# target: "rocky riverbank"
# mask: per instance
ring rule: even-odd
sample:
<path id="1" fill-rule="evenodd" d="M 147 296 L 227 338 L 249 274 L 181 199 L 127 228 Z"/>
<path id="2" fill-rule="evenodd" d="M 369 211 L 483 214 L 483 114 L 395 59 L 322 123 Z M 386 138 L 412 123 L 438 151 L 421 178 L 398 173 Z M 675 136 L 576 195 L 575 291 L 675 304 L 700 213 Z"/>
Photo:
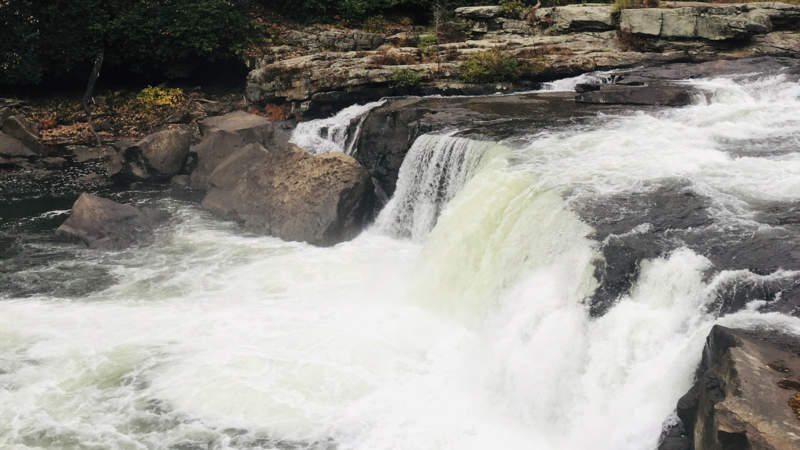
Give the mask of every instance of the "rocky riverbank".
<path id="1" fill-rule="evenodd" d="M 248 77 L 247 97 L 252 104 L 279 105 L 296 114 L 313 115 L 328 113 L 354 101 L 361 102 L 390 95 L 412 94 L 480 94 L 529 89 L 541 82 L 593 71 L 681 61 L 695 62 L 756 56 L 797 56 L 800 48 L 800 6 L 780 3 L 756 3 L 725 5 L 666 2 L 656 9 L 628 9 L 618 12 L 606 5 L 576 5 L 539 9 L 529 21 L 506 15 L 500 7 L 462 8 L 456 11 L 461 28 L 467 31 L 463 40 L 440 44 L 432 50 L 419 43 L 420 35 L 408 32 L 387 36 L 354 32 L 350 34 L 329 32 L 318 35 L 295 33 L 290 41 L 308 50 L 303 55 L 292 57 L 293 46 L 275 49 L 276 53 L 259 61 Z M 527 63 L 518 80 L 480 84 L 465 83 L 459 76 L 459 66 L 473 54 L 492 49 L 500 50 Z M 396 73 L 415 73 L 414 83 L 397 83 Z"/>

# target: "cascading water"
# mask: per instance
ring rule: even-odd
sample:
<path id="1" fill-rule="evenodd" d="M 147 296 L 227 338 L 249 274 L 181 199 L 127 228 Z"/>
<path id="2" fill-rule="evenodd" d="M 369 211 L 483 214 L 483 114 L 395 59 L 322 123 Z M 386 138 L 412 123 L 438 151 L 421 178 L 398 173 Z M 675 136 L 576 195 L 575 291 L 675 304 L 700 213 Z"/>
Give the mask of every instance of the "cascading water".
<path id="1" fill-rule="evenodd" d="M 373 228 L 352 241 L 328 249 L 242 234 L 186 203 L 161 198 L 156 204 L 172 213 L 172 221 L 153 246 L 114 253 L 79 251 L 31 231 L 27 241 L 11 244 L 9 254 L 47 253 L 49 261 L 37 265 L 16 261 L 14 273 L 2 273 L 9 286 L 31 279 L 41 283 L 39 291 L 0 291 L 0 447 L 8 448 L 529 449 L 653 449 L 677 399 L 688 389 L 708 331 L 715 322 L 742 327 L 765 326 L 800 335 L 800 320 L 780 314 L 758 312 L 759 298 L 747 309 L 718 319 L 713 305 L 723 283 L 756 275 L 716 267 L 715 252 L 701 252 L 691 234 L 776 229 L 783 226 L 759 222 L 764 207 L 800 202 L 800 86 L 780 76 L 741 80 L 728 78 L 692 81 L 709 95 L 687 108 L 600 118 L 588 128 L 547 130 L 493 144 L 449 135 L 428 135 L 418 138 L 402 167 L 396 193 Z M 598 236 L 607 215 L 629 213 L 613 203 L 633 192 L 642 198 L 690 190 L 703 198 L 703 226 L 690 228 L 666 253 L 642 259 L 634 282 L 600 317 L 591 316 L 588 301 L 604 281 L 595 276 L 597 264 L 608 257 Z M 666 227 L 645 207 L 642 220 L 604 239 L 641 235 Z M 64 272 L 101 281 L 65 296 L 60 288 Z M 47 214 L 27 220 L 7 219 L 0 230 L 46 229 Z M 791 277 L 794 272 L 780 270 L 774 277 Z M 767 147 L 759 144 L 767 139 L 781 144 Z M 0 233 L 0 244 L 14 239 Z"/>
<path id="2" fill-rule="evenodd" d="M 383 210 L 377 220 L 377 227 L 397 237 L 410 237 L 416 240 L 423 240 L 434 227 L 441 211 L 462 187 L 484 158 L 489 159 L 494 158 L 501 147 L 493 143 L 481 142 L 445 135 L 424 135 L 417 139 L 409 151 L 399 172 L 397 192 Z"/>
<path id="3" fill-rule="evenodd" d="M 349 155 L 353 153 L 356 146 L 362 125 L 369 111 L 385 103 L 383 100 L 362 105 L 355 105 L 345 108 L 332 117 L 308 121 L 299 123 L 291 136 L 290 141 L 309 152 L 315 154 L 321 154 L 333 152 L 343 152 Z"/>

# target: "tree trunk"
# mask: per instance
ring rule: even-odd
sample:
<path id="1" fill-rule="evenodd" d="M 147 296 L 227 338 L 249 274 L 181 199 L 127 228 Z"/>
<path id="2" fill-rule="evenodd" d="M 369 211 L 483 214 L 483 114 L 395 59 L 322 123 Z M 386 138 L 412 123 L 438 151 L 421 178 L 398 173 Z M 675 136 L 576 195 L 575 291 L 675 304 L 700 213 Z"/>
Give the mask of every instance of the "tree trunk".
<path id="1" fill-rule="evenodd" d="M 102 142 L 94 127 L 91 112 L 89 108 L 89 102 L 94 102 L 93 97 L 92 99 L 94 88 L 99 77 L 104 58 L 104 50 L 102 50 L 95 56 L 94 64 L 88 80 L 86 89 L 82 101 L 82 106 L 84 110 L 90 130 L 97 142 L 98 146 L 102 146 Z"/>

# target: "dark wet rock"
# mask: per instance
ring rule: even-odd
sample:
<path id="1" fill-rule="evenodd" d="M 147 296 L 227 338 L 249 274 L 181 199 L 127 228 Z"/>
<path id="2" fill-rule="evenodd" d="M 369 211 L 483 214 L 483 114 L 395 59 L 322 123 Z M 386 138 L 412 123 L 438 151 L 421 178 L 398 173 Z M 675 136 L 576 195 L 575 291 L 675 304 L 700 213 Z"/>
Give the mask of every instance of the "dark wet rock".
<path id="1" fill-rule="evenodd" d="M 601 242 L 600 249 L 604 257 L 595 262 L 595 276 L 599 284 L 590 301 L 590 310 L 593 316 L 603 315 L 624 294 L 628 292 L 638 278 L 642 261 L 663 256 L 682 245 L 679 232 L 709 226 L 713 221 L 708 210 L 710 203 L 708 199 L 693 192 L 689 186 L 680 182 L 673 182 L 648 192 L 625 193 L 602 199 L 593 199 L 587 204 L 577 206 L 577 212 L 596 230 L 591 237 Z"/>
<path id="2" fill-rule="evenodd" d="M 202 203 L 203 207 L 224 218 L 235 220 L 251 231 L 275 236 L 289 241 L 304 241 L 315 245 L 328 246 L 350 239 L 359 233 L 371 218 L 375 205 L 374 187 L 367 171 L 352 158 L 342 153 L 312 155 L 292 144 L 285 149 L 266 149 L 258 144 L 249 144 L 233 153 L 216 167 L 210 178 L 208 192 Z"/>
<path id="3" fill-rule="evenodd" d="M 121 152 L 122 158 L 122 167 L 116 177 L 132 180 L 165 180 L 181 171 L 185 160 L 189 152 L 195 133 L 190 125 L 177 125 L 149 135 L 132 145 L 123 148 Z"/>
<path id="4" fill-rule="evenodd" d="M 745 273 L 740 276 L 725 282 L 716 288 L 716 300 L 712 306 L 722 315 L 735 312 L 745 308 L 748 303 L 755 300 L 761 300 L 767 304 L 758 309 L 763 312 L 770 312 L 775 311 L 796 316 L 800 315 L 800 275 L 793 274 L 760 276 L 749 273 Z"/>
<path id="5" fill-rule="evenodd" d="M 152 240 L 154 231 L 160 216 L 155 210 L 141 209 L 84 193 L 74 203 L 70 217 L 56 230 L 58 235 L 77 239 L 84 243 L 88 248 L 107 250 L 116 250 L 123 249 L 135 243 L 145 243 Z"/>
<path id="6" fill-rule="evenodd" d="M 258 144 L 272 148 L 283 146 L 288 139 L 287 131 L 282 127 L 263 117 L 241 111 L 238 111 L 221 116 L 209 118 L 199 123 L 202 140 L 190 149 L 196 160 L 195 166 L 191 172 L 191 186 L 196 189 L 206 190 L 209 177 L 216 167 L 229 156 L 248 144 Z"/>
<path id="7" fill-rule="evenodd" d="M 593 89 L 582 88 L 583 92 L 576 94 L 576 102 L 583 103 L 619 104 L 634 105 L 671 106 L 684 106 L 692 103 L 693 91 L 690 87 L 664 83 L 652 83 L 643 85 L 595 85 Z"/>
<path id="8" fill-rule="evenodd" d="M 666 428 L 660 437 L 657 450 L 692 450 L 691 441 L 682 422 L 679 419 L 676 423 Z"/>
<path id="9" fill-rule="evenodd" d="M 744 330 L 728 328 L 716 325 L 708 336 L 694 386 L 678 403 L 677 411 L 696 449 L 787 449 L 800 447 L 800 417 L 790 401 L 799 393 L 794 388 L 800 373 L 800 338 L 770 330 Z"/>

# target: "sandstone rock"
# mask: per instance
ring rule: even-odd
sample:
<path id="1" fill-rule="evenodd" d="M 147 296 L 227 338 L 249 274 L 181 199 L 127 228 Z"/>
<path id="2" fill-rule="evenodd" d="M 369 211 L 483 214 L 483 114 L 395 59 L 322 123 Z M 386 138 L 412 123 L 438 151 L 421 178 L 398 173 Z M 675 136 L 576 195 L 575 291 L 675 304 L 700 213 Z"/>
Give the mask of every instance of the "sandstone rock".
<path id="1" fill-rule="evenodd" d="M 263 117 L 241 111 L 237 111 L 221 116 L 206 119 L 199 124 L 203 139 L 191 148 L 191 152 L 197 157 L 196 166 L 191 174 L 191 186 L 196 189 L 206 190 L 209 177 L 216 167 L 226 158 L 245 145 L 253 143 L 264 145 L 272 144 L 272 140 L 275 136 L 275 128 L 271 121 Z"/>
<path id="2" fill-rule="evenodd" d="M 790 402 L 800 394 L 800 338 L 768 330 L 751 331 L 715 326 L 708 337 L 694 387 L 678 402 L 678 414 L 692 439 L 695 449 L 781 449 L 800 448 L 800 412 Z"/>
<path id="3" fill-rule="evenodd" d="M 542 8 L 538 9 L 535 14 L 535 19 L 539 24 L 546 25 L 549 30 L 560 33 L 591 31 L 606 31 L 615 29 L 615 24 L 611 7 L 606 5 L 568 5 L 558 7 Z"/>
<path id="4" fill-rule="evenodd" d="M 370 219 L 375 206 L 374 190 L 368 172 L 352 158 L 341 153 L 312 155 L 293 145 L 284 150 L 268 150 L 257 144 L 250 144 L 233 153 L 215 169 L 210 179 L 208 192 L 202 203 L 203 207 L 220 216 L 240 222 L 247 229 L 292 241 L 305 241 L 315 245 L 328 246 L 350 239 L 360 232 Z"/>
<path id="5" fill-rule="evenodd" d="M 180 171 L 188 154 L 195 134 L 189 125 L 180 125 L 157 132 L 147 136 L 133 145 L 123 148 L 121 152 L 122 158 L 122 168 L 118 176 L 131 179 L 140 180 L 154 179 L 159 180 L 166 180 Z"/>
<path id="6" fill-rule="evenodd" d="M 359 30 L 342 30 L 320 29 L 315 33 L 308 33 L 297 30 L 290 31 L 284 39 L 290 45 L 302 48 L 307 51 L 312 52 L 331 50 L 346 52 L 353 51 L 373 50 L 384 44 L 385 40 L 384 36 L 374 33 L 370 33 Z"/>
<path id="7" fill-rule="evenodd" d="M 503 8 L 500 6 L 474 6 L 472 7 L 461 7 L 456 9 L 455 12 L 456 16 L 466 19 L 473 20 L 484 20 L 496 18 L 501 16 L 503 12 Z"/>
<path id="8" fill-rule="evenodd" d="M 668 9 L 655 8 L 639 9 L 624 9 L 620 15 L 620 29 L 636 35 L 668 39 L 703 39 L 711 41 L 742 40 L 756 35 L 770 32 L 772 28 L 769 14 L 761 9 L 738 5 L 729 6 L 699 6 Z"/>
<path id="9" fill-rule="evenodd" d="M 158 214 L 151 210 L 140 210 L 132 206 L 119 203 L 83 192 L 73 205 L 71 216 L 56 230 L 59 235 L 78 239 L 91 249 L 116 250 L 125 248 L 135 243 L 145 243 L 152 240 L 152 234 L 158 220 Z"/>

